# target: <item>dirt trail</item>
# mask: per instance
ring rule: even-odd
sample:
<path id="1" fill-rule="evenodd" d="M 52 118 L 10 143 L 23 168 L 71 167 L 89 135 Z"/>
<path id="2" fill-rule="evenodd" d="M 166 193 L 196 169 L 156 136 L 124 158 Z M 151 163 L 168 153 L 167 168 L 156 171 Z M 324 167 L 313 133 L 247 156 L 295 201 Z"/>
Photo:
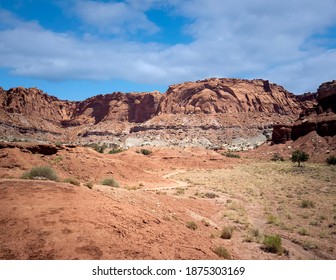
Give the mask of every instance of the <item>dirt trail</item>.
<path id="1" fill-rule="evenodd" d="M 189 185 L 187 182 L 175 179 L 170 178 L 175 175 L 184 173 L 187 171 L 185 170 L 176 170 L 172 172 L 170 172 L 162 176 L 162 178 L 167 179 L 168 179 L 174 184 L 170 186 L 159 187 L 145 188 L 141 190 L 148 191 L 159 191 L 170 190 L 178 188 L 185 188 L 189 186 Z"/>

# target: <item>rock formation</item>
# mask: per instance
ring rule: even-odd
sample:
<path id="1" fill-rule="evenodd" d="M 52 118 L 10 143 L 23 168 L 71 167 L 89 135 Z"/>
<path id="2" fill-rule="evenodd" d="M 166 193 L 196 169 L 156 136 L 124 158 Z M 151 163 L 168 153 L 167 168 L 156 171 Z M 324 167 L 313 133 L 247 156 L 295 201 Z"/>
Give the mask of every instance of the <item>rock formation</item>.
<path id="1" fill-rule="evenodd" d="M 294 94 L 290 93 L 280 86 L 268 82 L 264 80 L 219 79 L 214 78 L 195 82 L 192 82 L 171 86 L 161 101 L 159 109 L 160 113 L 177 114 L 175 113 L 196 114 L 203 113 L 208 114 L 225 113 L 229 114 L 243 112 L 253 112 L 274 113 L 283 115 L 290 114 L 298 114 L 305 106 L 297 100 Z"/>
<path id="2" fill-rule="evenodd" d="M 306 109 L 299 115 L 299 119 L 292 124 L 278 125 L 274 127 L 272 138 L 272 142 L 275 144 L 284 143 L 290 140 L 295 140 L 311 132 L 315 131 L 318 135 L 323 137 L 328 136 L 336 136 L 336 80 L 324 83 L 317 89 L 317 99 L 318 103 L 312 108 Z"/>
<path id="3" fill-rule="evenodd" d="M 260 144 L 270 138 L 273 126 L 280 122 L 290 122 L 303 110 L 310 110 L 315 103 L 315 96 L 298 97 L 287 91 L 282 87 L 264 80 L 251 80 L 210 78 L 205 80 L 184 83 L 170 86 L 165 95 L 158 92 L 132 93 L 125 94 L 119 92 L 103 95 L 98 95 L 79 102 L 64 101 L 44 93 L 40 90 L 35 88 L 28 89 L 21 87 L 4 90 L 0 87 L 0 137 L 7 139 L 11 137 L 40 140 L 52 142 L 60 141 L 69 142 L 103 142 L 112 143 L 127 147 L 134 145 L 188 145 L 216 147 L 226 145 L 235 145 L 240 149 L 247 145 L 253 146 Z M 330 91 L 328 87 L 324 87 L 320 90 L 325 96 Z M 322 110 L 326 106 L 321 102 Z"/>

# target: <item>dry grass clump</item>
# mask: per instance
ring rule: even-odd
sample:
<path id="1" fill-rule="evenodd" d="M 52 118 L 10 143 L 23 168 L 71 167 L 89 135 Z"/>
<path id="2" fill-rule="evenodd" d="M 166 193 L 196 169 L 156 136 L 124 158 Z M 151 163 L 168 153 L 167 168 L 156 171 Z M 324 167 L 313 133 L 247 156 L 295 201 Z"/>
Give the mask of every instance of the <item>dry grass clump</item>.
<path id="1" fill-rule="evenodd" d="M 68 178 L 64 179 L 65 184 L 66 183 L 69 183 L 73 185 L 80 186 L 80 182 L 77 180 L 73 178 Z"/>
<path id="2" fill-rule="evenodd" d="M 328 157 L 327 158 L 326 160 L 327 164 L 332 165 L 336 165 L 336 156 L 332 155 Z"/>
<path id="3" fill-rule="evenodd" d="M 111 186 L 112 187 L 117 187 L 115 188 L 119 187 L 119 183 L 113 178 L 108 178 L 104 179 L 101 183 L 103 185 Z"/>
<path id="4" fill-rule="evenodd" d="M 213 199 L 217 197 L 218 197 L 220 196 L 216 194 L 211 192 L 208 192 L 204 194 L 204 197 L 208 198 Z"/>
<path id="5" fill-rule="evenodd" d="M 187 228 L 188 228 L 192 230 L 196 230 L 198 228 L 197 224 L 193 221 L 188 221 L 186 224 Z"/>
<path id="6" fill-rule="evenodd" d="M 233 230 L 233 227 L 224 227 L 221 232 L 220 237 L 223 239 L 231 239 L 233 232 L 234 228 Z"/>
<path id="7" fill-rule="evenodd" d="M 93 187 L 93 183 L 90 181 L 86 183 L 83 185 L 90 189 L 94 188 Z"/>
<path id="8" fill-rule="evenodd" d="M 58 179 L 58 177 L 55 171 L 51 168 L 47 166 L 37 166 L 39 167 L 34 167 L 29 171 L 24 173 L 21 178 L 24 179 L 43 180 L 48 180 L 57 181 Z"/>
<path id="9" fill-rule="evenodd" d="M 282 243 L 281 237 L 277 235 L 265 235 L 263 240 L 264 250 L 268 252 L 280 254 L 283 252 Z"/>
<path id="10" fill-rule="evenodd" d="M 214 248 L 213 251 L 216 254 L 220 257 L 224 259 L 231 259 L 231 255 L 227 249 L 222 246 L 218 246 Z"/>
<path id="11" fill-rule="evenodd" d="M 315 206 L 314 202 L 310 200 L 302 200 L 300 206 L 303 208 L 314 208 Z"/>

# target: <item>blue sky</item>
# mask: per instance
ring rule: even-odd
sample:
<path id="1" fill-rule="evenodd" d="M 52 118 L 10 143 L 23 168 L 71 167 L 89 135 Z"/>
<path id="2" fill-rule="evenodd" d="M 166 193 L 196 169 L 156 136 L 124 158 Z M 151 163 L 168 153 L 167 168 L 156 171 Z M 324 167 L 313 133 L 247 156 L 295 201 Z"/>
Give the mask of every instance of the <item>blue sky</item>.
<path id="1" fill-rule="evenodd" d="M 315 91 L 322 82 L 336 79 L 336 0 L 253 0 L 127 0 L 123 1 L 99 0 L 0 0 L 0 86 L 6 89 L 18 86 L 37 87 L 62 99 L 79 100 L 98 94 L 116 91 L 133 92 L 158 90 L 164 93 L 170 84 L 213 77 L 262 78 L 281 85 L 291 92 L 300 93 Z"/>

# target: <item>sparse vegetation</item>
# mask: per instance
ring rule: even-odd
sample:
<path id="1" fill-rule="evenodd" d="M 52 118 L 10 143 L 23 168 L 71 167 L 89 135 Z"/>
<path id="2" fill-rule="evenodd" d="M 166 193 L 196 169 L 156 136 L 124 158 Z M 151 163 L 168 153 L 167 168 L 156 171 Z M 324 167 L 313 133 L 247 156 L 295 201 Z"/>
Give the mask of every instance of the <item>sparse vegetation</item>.
<path id="1" fill-rule="evenodd" d="M 138 152 L 136 153 L 142 154 L 147 156 L 151 154 L 153 152 L 147 149 L 141 149 L 135 152 Z"/>
<path id="2" fill-rule="evenodd" d="M 104 151 L 107 147 L 107 145 L 106 144 L 100 145 L 96 143 L 90 143 L 92 144 L 87 144 L 86 146 L 91 148 L 100 153 L 104 153 Z"/>
<path id="3" fill-rule="evenodd" d="M 84 184 L 87 188 L 92 189 L 93 187 L 93 183 L 90 181 Z"/>
<path id="4" fill-rule="evenodd" d="M 59 155 L 57 156 L 52 160 L 57 164 L 58 164 L 62 162 L 63 161 L 63 157 Z"/>
<path id="5" fill-rule="evenodd" d="M 301 150 L 296 150 L 292 152 L 292 154 L 291 159 L 293 163 L 297 162 L 299 167 L 301 166 L 301 163 L 307 161 L 309 159 L 309 155 L 305 152 Z"/>
<path id="6" fill-rule="evenodd" d="M 286 161 L 284 159 L 280 154 L 276 153 L 274 154 L 273 154 L 272 158 L 269 160 L 274 161 L 282 161 L 280 162 Z"/>
<path id="7" fill-rule="evenodd" d="M 336 165 L 336 156 L 332 155 L 328 157 L 327 157 L 326 161 L 328 165 Z"/>
<path id="8" fill-rule="evenodd" d="M 122 148 L 114 148 L 112 149 L 107 153 L 111 154 L 115 154 L 120 153 L 124 151 Z"/>
<path id="9" fill-rule="evenodd" d="M 119 187 L 119 183 L 113 178 L 108 178 L 104 179 L 101 183 L 103 185 L 111 186 L 112 187 L 117 187 L 115 188 Z"/>
<path id="10" fill-rule="evenodd" d="M 302 200 L 300 206 L 303 208 L 314 208 L 315 206 L 313 201 L 309 200 Z"/>
<path id="11" fill-rule="evenodd" d="M 216 194 L 211 192 L 208 192 L 204 194 L 204 197 L 208 198 L 213 199 L 217 197 L 218 197 L 220 196 Z"/>
<path id="12" fill-rule="evenodd" d="M 64 144 L 63 143 L 58 141 L 56 143 L 55 141 L 55 145 L 58 147 L 60 147 Z"/>
<path id="13" fill-rule="evenodd" d="M 74 178 L 68 178 L 64 179 L 65 184 L 66 183 L 69 183 L 73 185 L 80 186 L 80 182 Z"/>
<path id="14" fill-rule="evenodd" d="M 220 257 L 224 259 L 231 259 L 231 255 L 227 249 L 226 249 L 222 246 L 218 246 L 214 248 L 213 251 L 216 254 Z"/>
<path id="15" fill-rule="evenodd" d="M 233 228 L 231 227 L 224 227 L 221 232 L 220 237 L 223 239 L 231 239 L 233 232 Z"/>
<path id="16" fill-rule="evenodd" d="M 37 179 L 44 180 L 48 180 L 57 181 L 58 179 L 58 177 L 55 171 L 51 168 L 47 166 L 37 166 L 39 167 L 34 167 L 29 171 L 24 173 L 22 176 L 23 179 L 33 179 L 33 180 Z"/>
<path id="17" fill-rule="evenodd" d="M 265 251 L 273 253 L 281 254 L 283 252 L 282 243 L 281 237 L 277 235 L 265 235 L 264 238 L 263 243 Z"/>
<path id="18" fill-rule="evenodd" d="M 196 230 L 198 228 L 197 224 L 193 221 L 188 221 L 186 224 L 187 228 L 188 228 L 192 230 Z"/>
<path id="19" fill-rule="evenodd" d="M 223 155 L 230 158 L 240 158 L 240 155 L 230 152 L 228 152 Z"/>
<path id="20" fill-rule="evenodd" d="M 253 229 L 255 228 L 248 230 L 248 234 L 245 238 L 244 241 L 247 242 L 257 242 L 257 243 L 261 242 L 262 238 L 262 234 L 260 233 L 259 229 Z"/>
<path id="21" fill-rule="evenodd" d="M 271 214 L 269 215 L 268 215 L 267 219 L 267 223 L 270 224 L 278 225 L 278 220 L 277 216 L 275 216 Z"/>
<path id="22" fill-rule="evenodd" d="M 298 232 L 299 232 L 300 235 L 308 235 L 308 232 L 306 228 L 300 228 Z"/>
<path id="23" fill-rule="evenodd" d="M 185 193 L 185 189 L 181 188 L 176 188 L 175 196 L 176 195 L 184 195 Z"/>

